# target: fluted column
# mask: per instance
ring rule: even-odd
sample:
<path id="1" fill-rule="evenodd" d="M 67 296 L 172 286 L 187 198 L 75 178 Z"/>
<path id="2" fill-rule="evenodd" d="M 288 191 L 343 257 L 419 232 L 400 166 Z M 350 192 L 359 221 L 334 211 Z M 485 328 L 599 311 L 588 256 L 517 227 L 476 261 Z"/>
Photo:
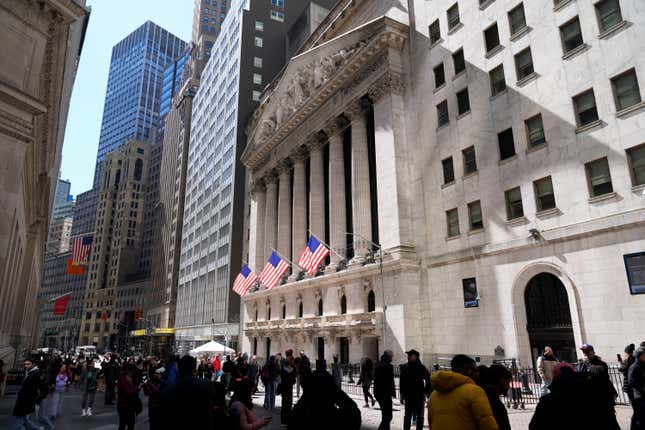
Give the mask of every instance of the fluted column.
<path id="1" fill-rule="evenodd" d="M 306 187 L 306 166 L 305 164 L 307 153 L 303 151 L 300 151 L 293 156 L 294 162 L 293 197 L 292 228 L 292 261 L 296 262 L 298 258 L 299 254 L 306 244 L 307 238 L 307 224 L 306 220 L 307 210 L 306 206 L 307 202 Z"/>
<path id="2" fill-rule="evenodd" d="M 249 240 L 250 244 L 249 253 L 249 263 L 252 269 L 258 272 L 262 269 L 266 258 L 264 252 L 266 204 L 266 200 L 267 194 L 265 185 L 262 181 L 258 181 L 253 186 L 251 193 L 251 208 L 250 235 Z"/>
<path id="3" fill-rule="evenodd" d="M 354 104 L 347 113 L 350 117 L 351 123 L 351 166 L 353 226 L 353 245 L 355 253 L 353 261 L 357 263 L 363 262 L 371 246 L 369 241 L 372 236 L 370 183 L 366 114 L 364 102 L 360 101 Z"/>
<path id="4" fill-rule="evenodd" d="M 264 265 L 264 260 L 266 260 L 271 253 L 272 249 L 275 249 L 277 245 L 276 241 L 277 229 L 277 177 L 275 174 L 271 174 L 265 178 L 266 186 L 266 209 L 264 233 L 265 233 L 264 244 L 264 257 L 262 265 L 257 270 L 261 270 Z"/>
<path id="5" fill-rule="evenodd" d="M 292 211 L 291 204 L 291 162 L 285 161 L 279 166 L 279 190 L 278 213 L 278 223 L 277 250 L 285 257 L 290 258 L 291 254 L 291 215 Z"/>
<path id="6" fill-rule="evenodd" d="M 344 153 L 342 128 L 335 124 L 325 130 L 329 137 L 329 184 L 330 246 L 332 247 L 331 258 L 331 263 L 327 270 L 332 271 L 336 270 L 342 257 L 346 257 L 346 233 L 347 229 L 346 220 L 346 201 L 345 184 Z"/>
<path id="7" fill-rule="evenodd" d="M 325 211 L 324 188 L 324 169 L 323 162 L 322 143 L 316 140 L 310 143 L 310 228 L 312 233 L 321 239 L 325 239 Z"/>

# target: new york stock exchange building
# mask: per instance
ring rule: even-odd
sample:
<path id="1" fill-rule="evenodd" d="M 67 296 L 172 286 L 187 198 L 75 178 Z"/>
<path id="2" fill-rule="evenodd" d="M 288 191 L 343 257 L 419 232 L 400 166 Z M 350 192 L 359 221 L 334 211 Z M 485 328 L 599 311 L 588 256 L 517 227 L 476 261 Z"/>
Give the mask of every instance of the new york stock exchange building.
<path id="1" fill-rule="evenodd" d="M 455 11 L 452 1 L 341 0 L 265 92 L 247 130 L 248 142 L 241 159 L 247 169 L 245 256 L 251 269 L 259 273 L 274 250 L 294 264 L 312 234 L 332 250 L 315 277 L 305 273 L 295 264 L 276 288 L 255 287 L 241 299 L 242 349 L 261 358 L 291 348 L 330 361 L 336 352 L 343 363 L 358 363 L 364 355 L 376 360 L 385 348 L 394 350 L 396 361 L 403 361 L 406 349 L 417 348 L 428 366 L 464 352 L 487 363 L 494 359 L 518 359 L 523 366 L 532 364 L 546 344 L 553 347 L 560 359 L 575 360 L 581 343 L 593 343 L 598 354 L 610 360 L 628 344 L 645 340 L 645 146 L 645 120 L 638 82 L 645 82 L 643 19 L 630 1 L 621 1 L 622 18 L 633 25 L 600 37 L 605 22 L 597 20 L 593 7 L 575 4 L 555 11 L 551 0 L 519 2 L 460 0 Z M 560 37 L 560 25 L 578 13 L 587 50 L 571 53 Z M 493 23 L 498 37 L 489 37 Z"/>

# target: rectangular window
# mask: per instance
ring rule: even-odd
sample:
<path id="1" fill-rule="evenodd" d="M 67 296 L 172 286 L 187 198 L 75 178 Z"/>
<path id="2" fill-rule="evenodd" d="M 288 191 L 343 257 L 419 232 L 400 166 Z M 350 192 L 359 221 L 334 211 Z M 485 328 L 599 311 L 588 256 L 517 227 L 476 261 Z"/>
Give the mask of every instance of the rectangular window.
<path id="1" fill-rule="evenodd" d="M 601 32 L 605 32 L 622 22 L 623 20 L 618 0 L 601 0 L 595 4 L 596 13 L 600 29 Z"/>
<path id="2" fill-rule="evenodd" d="M 462 284 L 464 300 L 464 308 L 478 307 L 479 297 L 477 289 L 476 278 L 468 278 L 466 279 L 462 279 Z"/>
<path id="3" fill-rule="evenodd" d="M 536 201 L 536 204 L 538 212 L 547 210 L 555 208 L 556 206 L 555 198 L 553 189 L 552 180 L 550 176 L 534 181 L 534 189 Z"/>
<path id="4" fill-rule="evenodd" d="M 618 111 L 628 108 L 641 102 L 641 97 L 636 73 L 635 69 L 631 69 L 611 79 L 615 102 L 617 111 Z"/>
<path id="5" fill-rule="evenodd" d="M 430 40 L 431 44 L 434 44 L 438 42 L 441 38 L 440 27 L 439 21 L 437 18 L 429 27 L 429 32 Z"/>
<path id="6" fill-rule="evenodd" d="M 506 207 L 507 213 L 507 219 L 510 220 L 516 219 L 524 216 L 523 209 L 521 193 L 520 187 L 516 187 L 505 192 Z"/>
<path id="7" fill-rule="evenodd" d="M 252 97 L 253 101 L 259 101 L 261 96 L 261 92 L 256 90 L 253 90 L 252 93 Z"/>
<path id="8" fill-rule="evenodd" d="M 257 21 L 256 19 L 255 24 L 255 30 L 258 31 L 262 32 L 263 30 L 263 22 L 261 21 Z"/>
<path id="9" fill-rule="evenodd" d="M 443 179 L 443 183 L 446 184 L 453 182 L 455 178 L 454 175 L 454 169 L 452 156 L 443 160 L 442 161 Z"/>
<path id="10" fill-rule="evenodd" d="M 462 115 L 470 111 L 470 106 L 468 88 L 464 88 L 464 89 L 460 91 L 456 94 L 458 105 L 458 111 L 459 115 Z"/>
<path id="11" fill-rule="evenodd" d="M 613 192 L 613 188 L 607 158 L 602 158 L 585 164 L 589 186 L 590 196 L 595 197 L 611 193 Z"/>
<path id="12" fill-rule="evenodd" d="M 456 3 L 448 9 L 447 12 L 448 29 L 451 30 L 458 26 L 460 23 L 460 19 L 459 12 L 458 3 Z"/>
<path id="13" fill-rule="evenodd" d="M 446 100 L 443 101 L 436 106 L 437 111 L 438 123 L 438 127 L 440 127 L 448 123 L 449 121 L 448 105 Z"/>
<path id="14" fill-rule="evenodd" d="M 573 97 L 573 100 L 577 121 L 579 127 L 592 123 L 599 120 L 593 88 Z"/>
<path id="15" fill-rule="evenodd" d="M 500 155 L 500 160 L 504 160 L 514 156 L 516 153 L 514 145 L 514 141 L 512 128 L 510 128 L 498 134 L 498 143 Z"/>
<path id="16" fill-rule="evenodd" d="M 498 29 L 497 22 L 484 31 L 485 45 L 487 53 L 500 46 L 500 42 Z"/>
<path id="17" fill-rule="evenodd" d="M 468 204 L 470 230 L 476 230 L 483 229 L 483 221 L 480 201 L 476 201 Z"/>
<path id="18" fill-rule="evenodd" d="M 258 68 L 262 68 L 263 63 L 263 59 L 258 57 L 254 57 L 254 67 Z"/>
<path id="19" fill-rule="evenodd" d="M 438 88 L 445 84 L 445 74 L 443 62 L 433 69 L 435 81 L 435 88 Z"/>
<path id="20" fill-rule="evenodd" d="M 510 32 L 512 36 L 518 33 L 523 30 L 527 27 L 524 8 L 522 3 L 511 10 L 508 14 Z"/>
<path id="21" fill-rule="evenodd" d="M 452 54 L 453 59 L 454 71 L 455 75 L 457 75 L 462 72 L 466 70 L 465 60 L 464 56 L 463 49 L 459 49 L 459 50 Z"/>
<path id="22" fill-rule="evenodd" d="M 518 82 L 534 73 L 534 69 L 530 47 L 515 55 L 515 62 Z"/>
<path id="23" fill-rule="evenodd" d="M 450 237 L 458 236 L 460 234 L 459 225 L 458 209 L 455 208 L 450 210 L 446 211 L 447 225 L 447 236 Z"/>
<path id="24" fill-rule="evenodd" d="M 262 83 L 262 77 L 260 74 L 254 73 L 253 76 L 253 83 L 259 85 L 263 84 Z"/>
<path id="25" fill-rule="evenodd" d="M 561 26 L 560 27 L 560 31 L 564 55 L 580 46 L 584 43 L 581 31 L 580 22 L 578 17 L 576 17 Z"/>
<path id="26" fill-rule="evenodd" d="M 527 136 L 528 146 L 529 148 L 536 147 L 545 143 L 546 143 L 545 135 L 544 130 L 541 113 L 530 118 L 525 121 L 525 125 Z"/>
<path id="27" fill-rule="evenodd" d="M 490 71 L 489 74 L 491 89 L 492 97 L 506 90 L 506 85 L 503 66 L 504 65 L 500 65 Z"/>
<path id="28" fill-rule="evenodd" d="M 468 175 L 477 171 L 476 155 L 474 145 L 464 149 L 462 152 L 464 175 Z"/>
<path id="29" fill-rule="evenodd" d="M 284 22 L 284 13 L 279 11 L 271 10 L 270 17 L 273 20 L 280 22 Z"/>
<path id="30" fill-rule="evenodd" d="M 640 252 L 638 253 L 624 255 L 624 259 L 627 275 L 628 282 L 631 294 L 645 294 L 645 252 Z"/>
<path id="31" fill-rule="evenodd" d="M 271 4 L 274 6 L 281 7 L 279 8 L 284 8 L 284 6 L 285 0 L 271 0 Z"/>
<path id="32" fill-rule="evenodd" d="M 254 41 L 255 46 L 258 47 L 263 47 L 263 39 L 261 37 L 255 36 Z"/>
<path id="33" fill-rule="evenodd" d="M 630 168 L 632 180 L 632 185 L 637 186 L 645 184 L 645 144 L 637 146 L 627 150 L 627 154 Z"/>

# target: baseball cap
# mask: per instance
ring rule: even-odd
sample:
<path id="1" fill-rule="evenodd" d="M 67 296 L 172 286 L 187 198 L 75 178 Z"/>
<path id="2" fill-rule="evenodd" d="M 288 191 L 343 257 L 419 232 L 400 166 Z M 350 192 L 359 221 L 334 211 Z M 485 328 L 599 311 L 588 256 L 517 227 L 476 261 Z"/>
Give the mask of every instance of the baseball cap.
<path id="1" fill-rule="evenodd" d="M 584 351 L 585 350 L 594 350 L 594 349 L 593 345 L 589 344 L 583 344 L 579 349 Z"/>
<path id="2" fill-rule="evenodd" d="M 417 350 L 413 349 L 410 350 L 405 353 L 408 355 L 416 355 L 418 358 L 420 355 L 420 354 Z"/>

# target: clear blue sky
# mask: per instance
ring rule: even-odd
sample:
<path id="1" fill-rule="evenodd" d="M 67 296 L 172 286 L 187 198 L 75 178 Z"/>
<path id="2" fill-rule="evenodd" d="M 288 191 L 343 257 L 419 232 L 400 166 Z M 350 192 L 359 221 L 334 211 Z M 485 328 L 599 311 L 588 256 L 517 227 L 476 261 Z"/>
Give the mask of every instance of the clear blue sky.
<path id="1" fill-rule="evenodd" d="M 193 0 L 90 0 L 86 2 L 93 7 L 72 95 L 64 142 L 61 169 L 61 178 L 71 180 L 71 194 L 76 195 L 90 189 L 92 185 L 97 150 L 112 47 L 146 21 L 150 20 L 186 41 L 190 41 L 193 7 Z"/>

